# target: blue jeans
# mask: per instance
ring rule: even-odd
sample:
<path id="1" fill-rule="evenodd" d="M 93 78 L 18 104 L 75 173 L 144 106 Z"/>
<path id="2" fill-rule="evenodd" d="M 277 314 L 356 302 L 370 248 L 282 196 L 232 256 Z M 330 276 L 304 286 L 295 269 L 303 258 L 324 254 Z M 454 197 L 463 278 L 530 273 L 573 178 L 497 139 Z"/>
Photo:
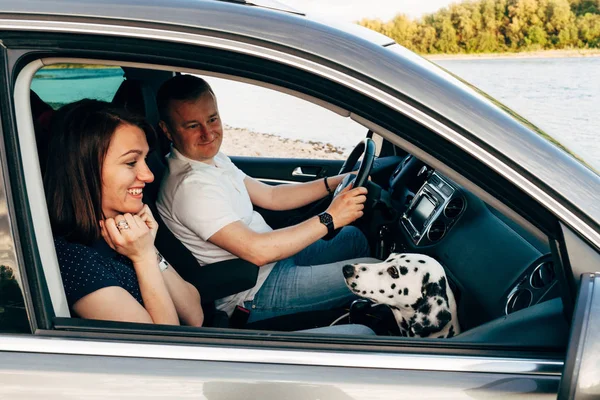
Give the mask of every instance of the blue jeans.
<path id="1" fill-rule="evenodd" d="M 250 310 L 249 323 L 283 315 L 307 311 L 326 310 L 347 305 L 357 296 L 347 288 L 342 272 L 342 267 L 348 263 L 365 262 L 380 262 L 372 258 L 366 258 L 370 254 L 367 240 L 359 229 L 349 226 L 343 228 L 335 238 L 329 241 L 319 240 L 293 256 L 277 262 L 261 288 L 252 301 L 245 302 L 244 306 Z"/>

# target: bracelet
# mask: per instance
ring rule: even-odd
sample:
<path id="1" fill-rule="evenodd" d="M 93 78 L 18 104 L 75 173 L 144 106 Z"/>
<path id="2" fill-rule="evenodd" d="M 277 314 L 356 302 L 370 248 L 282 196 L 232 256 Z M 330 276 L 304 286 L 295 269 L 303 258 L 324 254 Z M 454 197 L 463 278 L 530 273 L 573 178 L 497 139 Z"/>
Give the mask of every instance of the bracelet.
<path id="1" fill-rule="evenodd" d="M 159 268 L 161 272 L 165 270 L 169 267 L 169 264 L 166 260 L 162 255 L 162 254 L 157 251 L 156 250 L 157 259 Z"/>
<path id="2" fill-rule="evenodd" d="M 333 193 L 333 192 L 329 186 L 327 181 L 327 177 L 324 177 L 324 184 L 329 195 L 332 195 Z"/>

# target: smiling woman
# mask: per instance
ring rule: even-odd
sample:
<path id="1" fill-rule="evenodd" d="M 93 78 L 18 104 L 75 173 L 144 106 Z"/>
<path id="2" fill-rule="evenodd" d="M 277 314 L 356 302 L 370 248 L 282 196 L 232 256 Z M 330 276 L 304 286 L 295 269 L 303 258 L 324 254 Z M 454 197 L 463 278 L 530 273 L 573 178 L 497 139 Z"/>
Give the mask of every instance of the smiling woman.
<path id="1" fill-rule="evenodd" d="M 74 313 L 83 318 L 178 325 L 180 321 L 189 325 L 200 326 L 204 320 L 197 289 L 182 279 L 173 268 L 169 268 L 153 245 L 158 226 L 149 208 L 142 201 L 143 186 L 155 179 L 144 161 L 154 134 L 151 127 L 141 118 L 100 101 L 83 100 L 63 108 L 54 116 L 55 124 L 49 148 L 48 166 L 45 179 L 49 215 L 55 237 L 56 250 L 68 302 Z M 58 156 L 66 153 L 68 158 Z"/>

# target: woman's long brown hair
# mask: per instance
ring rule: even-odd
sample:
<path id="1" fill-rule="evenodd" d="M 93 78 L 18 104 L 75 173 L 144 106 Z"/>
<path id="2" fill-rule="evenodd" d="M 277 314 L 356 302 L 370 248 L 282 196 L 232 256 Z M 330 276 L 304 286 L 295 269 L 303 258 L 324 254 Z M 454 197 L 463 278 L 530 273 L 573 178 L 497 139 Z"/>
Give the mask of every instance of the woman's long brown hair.
<path id="1" fill-rule="evenodd" d="M 104 219 L 102 208 L 102 166 L 114 132 L 121 124 L 130 124 L 143 130 L 150 146 L 154 144 L 155 134 L 151 126 L 141 117 L 102 101 L 85 99 L 62 107 L 53 117 L 44 182 L 49 215 L 54 235 L 65 237 L 69 241 L 88 245 L 100 237 L 99 221 Z"/>

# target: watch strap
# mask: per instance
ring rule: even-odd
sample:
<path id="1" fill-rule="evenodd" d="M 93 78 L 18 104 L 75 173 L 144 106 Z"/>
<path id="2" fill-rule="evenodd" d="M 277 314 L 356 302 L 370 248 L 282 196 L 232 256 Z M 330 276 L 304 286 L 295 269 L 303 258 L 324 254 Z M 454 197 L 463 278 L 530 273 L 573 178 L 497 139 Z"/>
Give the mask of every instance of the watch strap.
<path id="1" fill-rule="evenodd" d="M 321 223 L 327 227 L 328 233 L 329 234 L 333 233 L 335 229 L 332 216 L 328 213 L 327 212 L 323 212 L 319 214 L 318 215 L 319 219 L 320 223 Z"/>

